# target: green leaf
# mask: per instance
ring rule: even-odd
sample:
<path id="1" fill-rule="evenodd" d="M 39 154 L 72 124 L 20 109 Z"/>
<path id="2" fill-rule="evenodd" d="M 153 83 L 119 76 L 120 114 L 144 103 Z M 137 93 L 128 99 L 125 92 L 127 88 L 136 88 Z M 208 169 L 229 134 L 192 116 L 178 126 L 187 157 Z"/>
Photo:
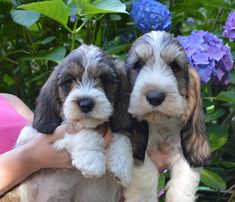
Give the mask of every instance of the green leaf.
<path id="1" fill-rule="evenodd" d="M 206 1 L 196 0 L 200 2 L 201 1 L 204 6 L 213 7 L 222 8 L 231 10 L 229 9 L 233 9 L 230 7 L 229 6 L 224 0 L 213 0 L 213 4 L 210 2 Z"/>
<path id="2" fill-rule="evenodd" d="M 31 59 L 40 60 L 51 60 L 57 63 L 60 63 L 61 60 L 64 59 L 66 52 L 66 48 L 62 47 L 59 47 L 50 52 L 46 54 L 42 54 L 38 56 L 28 56 L 21 59 L 24 60 L 33 60 Z"/>
<path id="3" fill-rule="evenodd" d="M 38 21 L 40 17 L 40 13 L 32 11 L 24 10 L 11 10 L 11 12 L 10 13 L 13 20 L 15 22 L 21 25 L 25 26 L 29 28 L 30 27 L 36 22 Z"/>
<path id="4" fill-rule="evenodd" d="M 158 192 L 162 191 L 163 187 L 164 189 L 165 183 L 165 175 L 163 174 L 161 174 L 159 178 L 158 185 Z"/>
<path id="5" fill-rule="evenodd" d="M 76 3 L 71 3 L 69 6 L 69 16 L 76 15 L 78 13 L 78 9 Z"/>
<path id="6" fill-rule="evenodd" d="M 122 45 L 116 45 L 110 48 L 106 49 L 106 52 L 111 55 L 119 54 L 121 52 L 127 50 L 130 46 L 130 44 L 124 44 Z"/>
<path id="7" fill-rule="evenodd" d="M 209 190 L 213 190 L 209 187 L 205 186 L 198 186 L 198 190 L 206 191 Z"/>
<path id="8" fill-rule="evenodd" d="M 228 132 L 226 128 L 220 125 L 213 125 L 209 127 L 208 126 L 208 131 L 209 141 L 211 146 L 211 150 L 214 151 L 221 147 L 226 143 L 228 135 Z"/>
<path id="9" fill-rule="evenodd" d="M 14 84 L 15 83 L 14 79 L 10 76 L 6 74 L 3 76 L 3 81 L 9 85 L 9 86 Z"/>
<path id="10" fill-rule="evenodd" d="M 117 14 L 112 14 L 111 13 L 110 18 L 112 21 L 117 21 L 121 20 L 121 16 Z"/>
<path id="11" fill-rule="evenodd" d="M 235 168 L 235 162 L 223 161 L 222 164 L 226 167 L 231 168 Z"/>
<path id="12" fill-rule="evenodd" d="M 217 189 L 224 189 L 222 190 L 226 189 L 226 182 L 217 174 L 213 172 L 206 169 L 203 169 L 201 172 L 201 181 L 206 185 L 212 188 Z"/>
<path id="13" fill-rule="evenodd" d="M 50 0 L 52 1 L 47 1 L 28 3 L 30 4 L 24 4 L 18 7 L 24 9 L 38 12 L 47 16 L 62 24 L 62 25 L 66 25 L 68 20 L 69 13 L 69 9 L 67 5 L 66 6 L 62 0 Z"/>
<path id="14" fill-rule="evenodd" d="M 55 49 L 54 50 L 47 54 L 43 56 L 40 57 L 42 58 L 54 61 L 58 63 L 64 58 L 66 53 L 66 49 L 64 47 L 60 47 Z"/>
<path id="15" fill-rule="evenodd" d="M 52 36 L 48 37 L 42 40 L 41 43 L 43 45 L 44 45 L 51 42 L 52 41 L 56 38 L 55 36 Z"/>
<path id="16" fill-rule="evenodd" d="M 207 123 L 211 121 L 215 120 L 224 115 L 225 112 L 224 109 L 220 108 L 219 107 L 216 111 L 209 113 L 205 115 L 205 122 Z"/>
<path id="17" fill-rule="evenodd" d="M 235 92 L 231 91 L 228 91 L 224 92 L 218 93 L 220 94 L 216 96 L 216 99 L 227 102 L 230 102 L 235 103 Z"/>
<path id="18" fill-rule="evenodd" d="M 91 3 L 90 2 L 89 0 L 78 0 L 79 5 L 80 5 L 87 15 L 88 14 L 92 14 L 92 15 L 96 14 L 113 13 L 128 13 L 126 10 L 126 5 L 120 1 L 118 0 L 101 0 L 95 1 Z"/>

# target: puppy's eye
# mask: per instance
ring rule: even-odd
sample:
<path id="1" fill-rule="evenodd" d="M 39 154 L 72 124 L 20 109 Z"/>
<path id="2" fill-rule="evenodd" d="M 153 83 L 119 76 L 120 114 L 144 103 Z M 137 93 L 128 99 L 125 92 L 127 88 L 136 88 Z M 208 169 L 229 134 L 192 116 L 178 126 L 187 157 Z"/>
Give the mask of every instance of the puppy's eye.
<path id="1" fill-rule="evenodd" d="M 173 72 L 176 73 L 180 72 L 181 70 L 180 66 L 176 61 L 172 61 L 174 62 L 170 63 L 170 66 Z"/>
<path id="2" fill-rule="evenodd" d="M 133 69 L 139 72 L 140 70 L 143 66 L 144 65 L 142 61 L 138 61 L 134 64 Z"/>
<path id="3" fill-rule="evenodd" d="M 65 77 L 67 78 L 63 78 L 60 82 L 59 80 L 59 86 L 68 85 L 70 85 L 75 79 L 71 77 Z"/>

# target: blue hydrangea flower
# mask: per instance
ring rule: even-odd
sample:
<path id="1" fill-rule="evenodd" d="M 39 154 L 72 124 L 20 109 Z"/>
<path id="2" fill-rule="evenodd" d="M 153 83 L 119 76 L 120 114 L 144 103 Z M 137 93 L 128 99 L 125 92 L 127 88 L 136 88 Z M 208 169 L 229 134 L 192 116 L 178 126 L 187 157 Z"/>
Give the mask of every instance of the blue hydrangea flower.
<path id="1" fill-rule="evenodd" d="M 131 41 L 134 37 L 134 33 L 132 32 L 122 32 L 120 35 L 121 39 L 125 42 L 127 43 L 127 42 Z"/>
<path id="2" fill-rule="evenodd" d="M 70 22 L 73 22 L 71 23 L 75 22 L 77 17 L 75 15 L 71 15 L 73 16 L 70 16 Z"/>
<path id="3" fill-rule="evenodd" d="M 169 10 L 162 4 L 153 0 L 139 0 L 134 2 L 133 1 L 131 12 L 130 10 L 130 15 L 135 22 L 137 26 L 138 29 L 143 33 L 145 33 L 151 30 L 164 30 L 166 31 L 170 29 L 171 25 L 171 14 Z"/>
<path id="4" fill-rule="evenodd" d="M 233 42 L 235 38 L 235 11 L 233 12 L 231 12 L 227 18 L 227 20 L 224 27 L 224 31 L 223 33 L 224 37 L 225 37 L 229 38 L 230 42 Z"/>
<path id="5" fill-rule="evenodd" d="M 224 45 L 223 40 L 220 39 L 215 35 L 211 33 L 200 30 L 201 31 L 195 32 L 188 36 L 182 36 L 176 37 L 185 50 L 190 63 L 196 70 L 198 72 L 201 79 L 202 83 L 207 83 L 213 76 L 218 81 L 224 84 L 229 84 L 229 73 L 233 66 L 233 61 L 229 45 Z"/>

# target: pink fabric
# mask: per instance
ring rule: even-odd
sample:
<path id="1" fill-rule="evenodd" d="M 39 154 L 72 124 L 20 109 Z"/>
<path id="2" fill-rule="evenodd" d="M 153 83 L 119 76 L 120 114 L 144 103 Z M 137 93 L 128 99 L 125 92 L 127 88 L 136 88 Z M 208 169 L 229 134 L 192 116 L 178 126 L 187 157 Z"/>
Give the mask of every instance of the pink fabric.
<path id="1" fill-rule="evenodd" d="M 28 122 L 25 118 L 18 113 L 17 112 L 13 107 L 5 98 L 0 96 L 0 154 L 1 154 L 12 149 L 15 144 L 17 138 L 21 130 Z"/>

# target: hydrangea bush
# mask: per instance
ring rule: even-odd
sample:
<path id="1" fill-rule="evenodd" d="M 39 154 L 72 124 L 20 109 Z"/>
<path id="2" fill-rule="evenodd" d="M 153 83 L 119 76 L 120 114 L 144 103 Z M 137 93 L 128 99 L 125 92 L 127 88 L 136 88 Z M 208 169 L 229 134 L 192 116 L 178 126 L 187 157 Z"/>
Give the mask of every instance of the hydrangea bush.
<path id="1" fill-rule="evenodd" d="M 200 30 L 201 31 L 195 32 L 188 36 L 181 36 L 177 37 L 177 38 L 185 50 L 190 63 L 196 70 L 198 72 L 201 79 L 202 83 L 206 83 L 214 77 L 218 81 L 223 84 L 229 84 L 230 72 L 233 67 L 233 60 L 229 46 L 224 44 L 223 40 L 218 38 L 217 36 L 211 33 Z"/>
<path id="2" fill-rule="evenodd" d="M 235 7 L 235 1 L 229 0 L 204 1 L 146 0 L 76 0 L 72 1 L 54 0 L 40 1 L 26 0 L 0 0 L 0 91 L 15 94 L 23 99 L 33 110 L 35 98 L 40 88 L 53 68 L 72 50 L 82 43 L 94 44 L 101 47 L 109 54 L 124 60 L 129 49 L 134 40 L 142 34 L 152 30 L 165 30 L 174 34 L 185 49 L 190 63 L 198 72 L 202 81 L 202 91 L 205 114 L 205 119 L 212 150 L 211 162 L 201 171 L 201 182 L 198 190 L 198 201 L 234 201 L 232 192 L 235 182 L 234 170 L 235 166 L 235 75 L 233 60 L 235 55 L 235 11 L 231 9 Z M 167 179 L 167 175 L 161 175 L 159 185 L 160 193 Z"/>

